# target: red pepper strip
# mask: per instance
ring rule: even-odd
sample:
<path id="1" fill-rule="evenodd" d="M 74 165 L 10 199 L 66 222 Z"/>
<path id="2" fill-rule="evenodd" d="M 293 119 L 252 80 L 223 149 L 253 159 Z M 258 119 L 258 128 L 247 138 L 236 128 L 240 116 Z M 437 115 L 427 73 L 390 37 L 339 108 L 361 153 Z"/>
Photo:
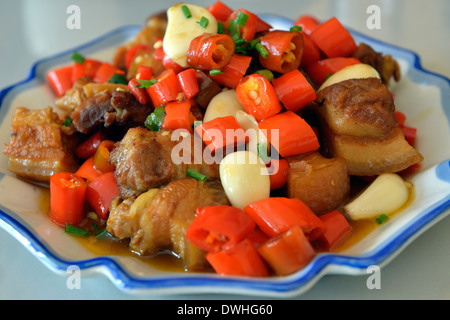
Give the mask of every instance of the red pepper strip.
<path id="1" fill-rule="evenodd" d="M 305 34 L 310 35 L 320 24 L 320 23 L 315 17 L 308 15 L 303 15 L 299 17 L 298 17 L 296 21 L 294 23 L 295 26 L 301 26 L 302 30 Z"/>
<path id="2" fill-rule="evenodd" d="M 257 15 L 244 9 L 238 9 L 233 12 L 228 18 L 225 22 L 224 25 L 225 29 L 227 29 L 229 25 L 230 21 L 236 19 L 240 11 L 244 14 L 248 15 L 247 21 L 246 22 L 244 26 L 239 26 L 241 36 L 244 40 L 249 41 L 253 40 L 255 37 L 256 30 L 257 24 L 261 29 L 261 27 L 258 16 Z"/>
<path id="3" fill-rule="evenodd" d="M 402 112 L 397 110 L 395 112 L 395 117 L 397 121 L 399 126 L 402 127 L 405 123 L 406 119 L 406 115 Z"/>
<path id="4" fill-rule="evenodd" d="M 233 12 L 233 10 L 229 7 L 219 0 L 207 7 L 207 10 L 215 17 L 217 21 L 223 22 L 227 20 L 227 19 Z"/>
<path id="5" fill-rule="evenodd" d="M 201 249 L 210 252 L 217 252 L 234 246 L 252 232 L 255 227 L 255 223 L 245 212 L 235 207 L 222 205 L 220 206 L 210 206 L 203 208 L 197 208 L 196 213 L 196 217 L 192 222 L 186 231 L 186 238 Z"/>
<path id="6" fill-rule="evenodd" d="M 66 224 L 75 225 L 79 224 L 85 218 L 85 208 L 84 204 L 87 187 L 86 182 L 80 177 L 72 173 L 64 172 L 53 174 L 50 178 L 50 205 L 51 209 L 50 214 L 51 219 L 58 225 L 63 226 Z"/>
<path id="7" fill-rule="evenodd" d="M 270 162 L 270 166 L 268 167 L 270 182 L 270 186 L 271 190 L 274 190 L 282 188 L 287 182 L 288 176 L 289 166 L 289 162 L 285 159 L 271 159 Z"/>
<path id="8" fill-rule="evenodd" d="M 56 95 L 60 97 L 64 95 L 68 89 L 72 88 L 73 84 L 72 77 L 73 69 L 73 65 L 69 65 L 71 66 L 62 67 L 51 71 L 47 73 L 47 79 L 53 90 Z"/>
<path id="9" fill-rule="evenodd" d="M 321 54 L 320 56 L 320 51 L 316 44 L 312 41 L 311 37 L 305 33 L 303 33 L 304 47 L 303 54 L 300 66 L 304 68 L 311 64 L 320 60 Z"/>
<path id="10" fill-rule="evenodd" d="M 197 79 L 196 71 L 194 69 L 190 68 L 189 68 L 177 74 L 177 82 L 179 87 L 184 94 L 187 99 L 191 99 L 195 97 L 199 92 L 200 91 L 199 86 Z"/>
<path id="11" fill-rule="evenodd" d="M 114 170 L 115 168 L 114 166 L 110 164 L 108 160 L 109 158 L 110 151 L 114 150 L 115 144 L 113 141 L 109 140 L 103 140 L 97 149 L 95 154 L 94 157 L 94 166 L 103 173 L 106 173 Z"/>
<path id="12" fill-rule="evenodd" d="M 153 55 L 156 61 L 157 60 L 162 60 L 164 59 L 165 53 L 163 47 L 163 38 L 159 37 L 157 38 L 156 39 L 154 45 L 154 51 Z"/>
<path id="13" fill-rule="evenodd" d="M 119 196 L 119 192 L 118 187 L 116 181 L 114 177 L 114 173 L 112 171 L 102 175 L 91 182 L 88 186 L 86 190 L 86 199 L 91 207 L 97 214 L 101 219 L 105 220 L 107 219 L 111 203 L 113 199 Z"/>
<path id="14" fill-rule="evenodd" d="M 246 112 L 254 116 L 257 122 L 270 117 L 280 112 L 282 109 L 281 105 L 274 88 L 267 78 L 260 74 L 251 74 L 241 79 L 236 89 L 236 94 L 238 99 L 244 108 Z"/>
<path id="15" fill-rule="evenodd" d="M 304 46 L 303 35 L 299 32 L 293 32 L 276 30 L 274 31 L 270 31 L 261 38 L 261 44 L 269 51 L 269 55 L 266 59 L 260 55 L 259 60 L 263 67 L 267 68 L 267 69 L 281 73 L 285 73 L 299 68 L 301 62 Z"/>
<path id="16" fill-rule="evenodd" d="M 134 46 L 133 46 L 126 51 L 125 57 L 125 61 L 127 70 L 129 69 L 131 64 L 139 51 L 146 51 L 151 52 L 152 48 L 147 45 L 142 44 L 138 44 Z"/>
<path id="17" fill-rule="evenodd" d="M 153 76 L 153 68 L 150 66 L 146 66 L 140 65 L 142 66 L 138 66 L 136 73 L 136 80 L 151 80 Z"/>
<path id="18" fill-rule="evenodd" d="M 216 34 L 206 33 L 193 39 L 190 44 L 187 54 L 187 63 L 191 66 L 197 69 L 205 70 L 222 69 L 230 60 L 235 51 L 235 43 L 231 36 L 224 34 Z"/>
<path id="19" fill-rule="evenodd" d="M 177 74 L 182 71 L 186 69 L 175 62 L 167 55 L 164 55 L 163 62 L 163 66 L 165 70 L 171 69 Z"/>
<path id="20" fill-rule="evenodd" d="M 192 104 L 192 100 L 185 100 L 180 102 L 176 101 L 167 103 L 165 107 L 165 114 L 161 129 L 172 130 L 181 129 L 185 129 L 193 133 L 192 124 L 193 126 L 193 116 L 190 111 Z"/>
<path id="21" fill-rule="evenodd" d="M 415 128 L 403 125 L 401 128 L 404 134 L 406 141 L 412 146 L 414 146 L 417 132 L 417 129 Z"/>
<path id="22" fill-rule="evenodd" d="M 311 38 L 316 44 L 329 58 L 338 57 L 348 57 L 358 48 L 352 36 L 346 28 L 341 24 L 337 18 L 333 17 L 316 28 L 311 34 Z"/>
<path id="23" fill-rule="evenodd" d="M 230 150 L 239 145 L 246 143 L 248 139 L 247 135 L 234 116 L 228 116 L 226 117 L 220 117 L 206 122 L 196 127 L 195 130 L 213 154 L 220 150 Z"/>
<path id="24" fill-rule="evenodd" d="M 167 69 L 160 74 L 157 78 L 157 82 L 146 89 L 155 107 L 161 105 L 167 104 L 168 102 L 176 100 L 180 91 L 177 82 L 176 75 L 173 69 Z"/>
<path id="25" fill-rule="evenodd" d="M 113 75 L 116 73 L 120 74 L 124 74 L 124 71 L 121 70 L 117 68 L 109 63 L 105 62 L 98 68 L 95 74 L 94 78 L 94 82 L 99 83 L 106 83 L 111 77 Z"/>
<path id="26" fill-rule="evenodd" d="M 83 163 L 76 172 L 75 174 L 85 179 L 88 184 L 104 173 L 102 172 L 95 167 L 94 162 L 94 156 L 92 156 L 83 162 Z"/>
<path id="27" fill-rule="evenodd" d="M 325 226 L 305 203 L 298 199 L 293 198 L 275 197 L 271 197 L 269 198 L 253 202 L 248 205 L 244 208 L 245 212 L 254 220 L 261 230 L 271 237 L 276 236 L 296 226 L 300 226 L 311 242 L 316 239 L 325 231 Z"/>
<path id="28" fill-rule="evenodd" d="M 296 114 L 290 111 L 286 111 L 275 115 L 260 122 L 259 123 L 259 127 L 270 142 L 283 158 L 290 156 L 306 153 L 312 151 L 318 150 L 319 144 L 317 137 L 314 131 L 306 121 Z"/>
<path id="29" fill-rule="evenodd" d="M 288 275 L 300 270 L 308 264 L 314 257 L 316 253 L 301 228 L 297 226 L 271 239 L 257 249 L 259 253 L 277 275 L 282 276 Z"/>
<path id="30" fill-rule="evenodd" d="M 251 56 L 240 55 L 234 53 L 231 59 L 222 69 L 223 73 L 211 76 L 210 76 L 214 81 L 220 85 L 225 86 L 231 88 L 236 88 L 240 80 L 245 74 L 250 65 L 252 58 Z"/>
<path id="31" fill-rule="evenodd" d="M 277 78 L 274 78 L 272 82 L 273 86 L 278 97 L 286 109 L 295 112 L 308 105 L 308 104 L 316 99 L 316 94 L 314 89 L 308 81 L 298 69 L 296 69 L 285 74 Z"/>
<path id="32" fill-rule="evenodd" d="M 104 139 L 104 135 L 102 131 L 99 130 L 93 134 L 79 145 L 76 147 L 75 152 L 76 156 L 81 159 L 86 159 L 94 155 L 97 149 L 100 144 Z"/>
<path id="33" fill-rule="evenodd" d="M 308 65 L 305 70 L 310 77 L 316 84 L 320 86 L 326 79 L 329 75 L 333 74 L 342 69 L 348 66 L 361 63 L 358 59 L 349 57 L 348 58 L 342 57 L 337 57 L 335 58 L 331 58 L 320 60 L 314 63 Z"/>
<path id="34" fill-rule="evenodd" d="M 253 245 L 256 249 L 270 239 L 270 237 L 266 234 L 258 227 L 256 226 L 252 232 L 245 238 L 249 240 L 250 240 Z"/>
<path id="35" fill-rule="evenodd" d="M 72 80 L 74 82 L 77 80 L 82 77 L 89 77 L 94 78 L 96 72 L 99 67 L 101 66 L 102 62 L 96 60 L 90 59 L 85 59 L 83 63 L 81 64 L 75 62 L 73 67 Z"/>
<path id="36" fill-rule="evenodd" d="M 319 248 L 327 251 L 331 250 L 344 241 L 351 235 L 351 227 L 345 217 L 337 210 L 333 210 L 333 211 L 320 215 L 319 218 L 325 225 L 326 229 L 324 233 L 315 241 Z"/>
<path id="37" fill-rule="evenodd" d="M 267 277 L 270 275 L 267 266 L 249 239 L 245 239 L 233 247 L 229 248 L 229 249 L 217 252 L 209 252 L 205 255 L 207 260 L 216 272 L 221 275 L 247 276 L 250 277 Z"/>
<path id="38" fill-rule="evenodd" d="M 146 89 L 142 87 L 137 87 L 141 85 L 140 84 L 139 81 L 135 78 L 134 78 L 129 81 L 128 86 L 130 90 L 139 103 L 143 105 L 147 104 L 149 97 Z"/>
<path id="39" fill-rule="evenodd" d="M 257 16 L 257 18 L 255 30 L 255 34 L 261 32 L 270 30 L 272 27 L 271 25 L 267 23 Z"/>

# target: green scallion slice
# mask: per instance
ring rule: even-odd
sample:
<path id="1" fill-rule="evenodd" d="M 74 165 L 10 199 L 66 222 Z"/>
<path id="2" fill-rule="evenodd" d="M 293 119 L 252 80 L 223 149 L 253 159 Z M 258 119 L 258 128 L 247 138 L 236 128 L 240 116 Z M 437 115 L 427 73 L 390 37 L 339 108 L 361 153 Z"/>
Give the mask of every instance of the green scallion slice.
<path id="1" fill-rule="evenodd" d="M 258 142 L 257 147 L 258 154 L 264 163 L 268 163 L 270 160 L 270 156 L 268 150 L 267 143 L 259 143 Z"/>
<path id="2" fill-rule="evenodd" d="M 239 40 L 241 38 L 239 26 L 236 23 L 234 19 L 230 19 L 229 24 L 227 28 L 227 32 L 228 31 L 235 42 Z"/>
<path id="3" fill-rule="evenodd" d="M 389 220 L 389 218 L 386 214 L 382 214 L 376 218 L 375 221 L 376 223 L 381 225 L 382 224 L 388 220 Z"/>
<path id="4" fill-rule="evenodd" d="M 207 180 L 207 176 L 204 175 L 190 168 L 187 171 L 187 176 L 191 177 L 197 180 L 204 181 L 205 181 Z"/>
<path id="5" fill-rule="evenodd" d="M 139 83 L 139 85 L 134 86 L 137 88 L 146 88 L 146 89 L 148 88 L 157 82 L 157 80 L 156 79 L 152 79 L 150 80 L 137 80 Z"/>
<path id="6" fill-rule="evenodd" d="M 65 232 L 69 234 L 80 236 L 86 236 L 91 235 L 91 232 L 87 230 L 71 225 L 67 224 L 65 226 Z"/>
<path id="7" fill-rule="evenodd" d="M 77 52 L 74 52 L 71 57 L 72 60 L 79 64 L 81 64 L 85 61 L 85 57 Z"/>
<path id="8" fill-rule="evenodd" d="M 202 124 L 202 121 L 201 121 L 197 120 L 199 121 L 194 121 L 193 126 L 194 129 L 198 126 Z"/>
<path id="9" fill-rule="evenodd" d="M 294 26 L 290 28 L 290 31 L 293 32 L 298 32 L 302 31 L 302 27 L 300 26 Z"/>
<path id="10" fill-rule="evenodd" d="M 157 107 L 156 107 L 154 111 L 147 117 L 145 121 L 145 125 L 149 130 L 154 131 L 160 131 L 165 115 L 165 105 L 161 105 Z"/>
<path id="11" fill-rule="evenodd" d="M 183 13 L 186 18 L 191 18 L 192 16 L 192 15 L 189 9 L 186 5 L 182 5 L 181 8 L 181 9 Z"/>
<path id="12" fill-rule="evenodd" d="M 225 34 L 225 32 L 224 23 L 219 21 L 217 22 L 218 24 L 218 29 L 217 33 L 220 34 Z"/>
<path id="13" fill-rule="evenodd" d="M 209 74 L 212 76 L 221 74 L 225 71 L 218 69 L 212 69 L 214 70 L 210 70 Z"/>
<path id="14" fill-rule="evenodd" d="M 127 84 L 128 82 L 124 74 L 114 73 L 110 78 L 108 81 L 108 83 L 121 84 Z"/>
<path id="15" fill-rule="evenodd" d="M 106 228 L 105 228 L 101 230 L 96 233 L 95 235 L 97 239 L 104 239 L 112 237 L 109 232 L 108 232 Z"/>
<path id="16" fill-rule="evenodd" d="M 198 20 L 198 22 L 200 25 L 201 26 L 204 28 L 206 28 L 207 27 L 209 23 L 209 19 L 203 16 L 202 16 L 199 22 Z"/>
<path id="17" fill-rule="evenodd" d="M 270 81 L 268 82 L 272 82 L 273 78 L 274 80 L 274 76 L 273 72 L 267 69 L 260 69 L 262 70 L 258 70 L 254 73 L 262 75 Z"/>
<path id="18" fill-rule="evenodd" d="M 249 17 L 249 15 L 243 12 L 239 11 L 237 15 L 235 20 L 236 24 L 243 27 L 245 26 L 247 21 Z"/>
<path id="19" fill-rule="evenodd" d="M 72 118 L 71 120 L 70 116 L 66 116 L 66 117 L 62 124 L 63 125 L 67 127 L 69 127 L 72 122 Z"/>
<path id="20" fill-rule="evenodd" d="M 268 50 L 260 43 L 257 43 L 255 46 L 256 51 L 265 59 L 268 58 L 269 54 Z"/>

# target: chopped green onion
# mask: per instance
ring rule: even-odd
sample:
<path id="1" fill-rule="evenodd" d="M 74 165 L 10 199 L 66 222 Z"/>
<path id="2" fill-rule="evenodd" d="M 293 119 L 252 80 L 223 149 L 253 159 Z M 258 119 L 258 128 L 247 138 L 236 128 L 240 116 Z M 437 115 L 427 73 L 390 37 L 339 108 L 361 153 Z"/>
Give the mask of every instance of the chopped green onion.
<path id="1" fill-rule="evenodd" d="M 302 27 L 300 26 L 294 26 L 290 28 L 290 31 L 293 32 L 298 32 L 302 31 Z"/>
<path id="2" fill-rule="evenodd" d="M 152 79 L 150 80 L 137 80 L 139 83 L 139 85 L 134 86 L 137 88 L 146 88 L 146 89 L 148 88 L 157 82 L 157 80 L 156 79 Z"/>
<path id="3" fill-rule="evenodd" d="M 127 84 L 128 82 L 124 74 L 114 73 L 110 78 L 108 81 L 108 83 L 121 84 Z"/>
<path id="4" fill-rule="evenodd" d="M 70 126 L 71 122 L 72 124 L 72 118 L 71 120 L 70 116 L 66 116 L 66 117 L 62 124 L 63 125 L 67 127 Z"/>
<path id="5" fill-rule="evenodd" d="M 217 33 L 220 34 L 225 34 L 225 32 L 224 23 L 219 21 L 217 22 L 218 24 L 218 29 Z"/>
<path id="6" fill-rule="evenodd" d="M 333 74 L 334 73 L 329 73 L 326 77 L 324 81 L 328 80 L 328 78 L 330 78 Z"/>
<path id="7" fill-rule="evenodd" d="M 96 223 L 92 223 L 92 228 L 93 226 L 94 231 L 97 231 L 99 228 Z"/>
<path id="8" fill-rule="evenodd" d="M 109 232 L 108 232 L 106 228 L 105 228 L 101 230 L 96 233 L 95 235 L 97 239 L 103 239 L 110 238 L 111 236 Z"/>
<path id="9" fill-rule="evenodd" d="M 225 71 L 218 69 L 212 69 L 214 70 L 210 70 L 209 74 L 212 76 L 221 74 Z"/>
<path id="10" fill-rule="evenodd" d="M 186 5 L 182 5 L 181 8 L 182 11 L 186 18 L 191 18 L 192 16 L 192 15 L 189 9 Z"/>
<path id="11" fill-rule="evenodd" d="M 269 56 L 269 52 L 268 51 L 261 43 L 257 43 L 255 47 L 256 51 L 265 59 Z"/>
<path id="12" fill-rule="evenodd" d="M 262 70 L 258 70 L 254 73 L 262 75 L 270 81 L 268 82 L 272 82 L 273 78 L 274 80 L 274 75 L 271 70 L 265 69 L 260 69 Z"/>
<path id="13" fill-rule="evenodd" d="M 154 131 L 160 131 L 165 115 L 165 105 L 161 105 L 157 107 L 156 107 L 154 111 L 147 117 L 145 121 L 145 125 L 149 130 Z"/>
<path id="14" fill-rule="evenodd" d="M 237 15 L 235 20 L 236 24 L 243 27 L 245 26 L 247 21 L 249 17 L 249 15 L 243 12 L 239 11 Z"/>
<path id="15" fill-rule="evenodd" d="M 207 176 L 204 175 L 190 168 L 187 171 L 187 176 L 191 177 L 197 180 L 204 181 L 205 181 L 207 180 Z"/>
<path id="16" fill-rule="evenodd" d="M 198 126 L 202 124 L 202 121 L 194 121 L 193 126 L 194 129 Z"/>
<path id="17" fill-rule="evenodd" d="M 381 225 L 382 224 L 388 220 L 389 220 L 389 217 L 385 214 L 381 214 L 380 216 L 375 219 L 375 221 L 376 223 Z"/>
<path id="18" fill-rule="evenodd" d="M 259 143 L 257 144 L 257 148 L 258 154 L 263 161 L 264 163 L 268 163 L 270 161 L 270 157 L 267 146 L 267 143 L 263 142 L 265 143 Z"/>
<path id="19" fill-rule="evenodd" d="M 236 23 L 234 19 L 230 19 L 229 24 L 227 28 L 227 30 L 230 34 L 230 35 L 233 39 L 235 41 L 239 40 L 241 38 L 239 26 Z"/>
<path id="20" fill-rule="evenodd" d="M 91 232 L 87 230 L 71 225 L 67 224 L 65 226 L 65 232 L 73 235 L 82 236 L 86 236 L 91 235 Z"/>
<path id="21" fill-rule="evenodd" d="M 84 56 L 83 56 L 77 52 L 74 52 L 71 57 L 71 59 L 75 61 L 76 63 L 81 64 L 85 61 L 85 60 Z"/>
<path id="22" fill-rule="evenodd" d="M 208 26 L 209 22 L 209 21 L 206 17 L 202 16 L 199 22 L 198 20 L 198 22 L 200 25 L 201 26 L 204 28 L 206 28 Z"/>

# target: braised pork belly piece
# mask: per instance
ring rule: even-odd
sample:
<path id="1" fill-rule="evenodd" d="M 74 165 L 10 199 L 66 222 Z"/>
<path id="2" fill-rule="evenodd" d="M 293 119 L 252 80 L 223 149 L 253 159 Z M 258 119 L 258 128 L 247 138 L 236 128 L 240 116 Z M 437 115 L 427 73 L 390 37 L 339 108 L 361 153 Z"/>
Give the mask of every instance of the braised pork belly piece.
<path id="1" fill-rule="evenodd" d="M 19 176 L 36 181 L 48 182 L 52 174 L 59 172 L 74 172 L 78 166 L 76 159 L 72 151 L 77 139 L 72 134 L 73 130 L 69 127 L 65 126 L 57 113 L 50 107 L 40 110 L 30 110 L 24 107 L 18 107 L 13 118 L 9 144 L 3 145 L 3 152 L 9 159 L 8 169 Z"/>
<path id="2" fill-rule="evenodd" d="M 195 156 L 195 146 L 194 135 L 189 135 L 183 139 L 189 139 L 189 148 L 180 148 L 180 155 L 175 147 L 181 142 L 177 140 L 172 141 L 172 131 L 160 131 L 156 132 L 140 127 L 129 129 L 125 136 L 117 145 L 115 149 L 111 152 L 109 160 L 115 167 L 115 177 L 119 187 L 120 195 L 124 198 L 138 195 L 152 188 L 156 188 L 166 184 L 175 179 L 186 177 L 189 168 L 209 177 L 207 178 L 214 179 L 219 178 L 219 167 L 217 163 L 208 164 L 204 162 L 203 156 L 199 161 Z M 172 156 L 185 160 L 178 163 L 174 163 Z"/>
<path id="3" fill-rule="evenodd" d="M 182 259 L 187 270 L 201 270 L 207 268 L 208 264 L 205 258 L 205 252 L 194 245 L 185 236 L 187 229 L 195 217 L 196 208 L 217 205 L 229 205 L 228 200 L 219 180 L 212 180 L 204 182 L 189 178 L 185 178 L 172 181 L 167 185 L 159 189 L 151 189 L 137 197 L 128 198 L 124 200 L 116 199 L 113 203 L 107 223 L 107 229 L 109 233 L 120 239 L 130 238 L 129 248 L 143 256 L 156 254 L 161 251 L 170 250 Z"/>
<path id="4" fill-rule="evenodd" d="M 398 125 L 395 115 L 395 105 L 391 94 L 378 78 L 367 78 L 363 79 L 352 79 L 343 81 L 324 88 L 317 93 L 317 111 L 321 120 L 321 125 L 323 136 L 323 147 L 327 156 L 332 157 L 343 157 L 347 162 L 349 175 L 371 176 L 380 174 L 384 172 L 398 172 L 422 161 L 423 157 L 416 149 L 407 142 L 401 129 Z"/>

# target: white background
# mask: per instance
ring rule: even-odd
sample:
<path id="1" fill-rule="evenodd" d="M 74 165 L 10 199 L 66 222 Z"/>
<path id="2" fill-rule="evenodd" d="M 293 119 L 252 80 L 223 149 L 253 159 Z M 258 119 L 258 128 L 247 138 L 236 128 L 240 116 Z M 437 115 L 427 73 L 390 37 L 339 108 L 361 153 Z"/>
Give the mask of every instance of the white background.
<path id="1" fill-rule="evenodd" d="M 80 45 L 120 26 L 142 24 L 150 14 L 163 10 L 179 1 L 136 0 L 132 1 L 107 0 L 26 0 L 16 1 L 0 0 L 0 89 L 26 78 L 32 64 L 37 60 Z M 243 8 L 256 13 L 275 13 L 294 19 L 303 14 L 311 14 L 322 20 L 335 16 L 345 25 L 374 38 L 412 50 L 419 54 L 424 68 L 450 78 L 450 66 L 449 61 L 450 1 L 446 0 L 314 0 L 222 0 L 233 9 Z M 325 276 L 312 289 L 293 299 L 450 299 L 450 217 L 446 217 L 419 237 L 381 271 L 381 289 L 369 290 L 366 285 L 367 276 Z M 66 277 L 54 274 L 9 234 L 0 229 L 0 299 L 167 299 L 163 296 L 132 296 L 120 291 L 103 274 L 81 279 L 81 289 L 69 290 L 66 285 Z M 66 26 L 66 8 L 72 4 L 78 5 L 81 10 L 81 30 L 68 30 Z M 370 30 L 366 27 L 367 7 L 374 4 L 381 8 L 381 30 Z M 258 298 L 250 296 L 239 297 L 227 295 L 169 296 L 173 299 L 205 299 Z M 192 0 L 194 4 L 207 5 L 213 2 Z"/>

